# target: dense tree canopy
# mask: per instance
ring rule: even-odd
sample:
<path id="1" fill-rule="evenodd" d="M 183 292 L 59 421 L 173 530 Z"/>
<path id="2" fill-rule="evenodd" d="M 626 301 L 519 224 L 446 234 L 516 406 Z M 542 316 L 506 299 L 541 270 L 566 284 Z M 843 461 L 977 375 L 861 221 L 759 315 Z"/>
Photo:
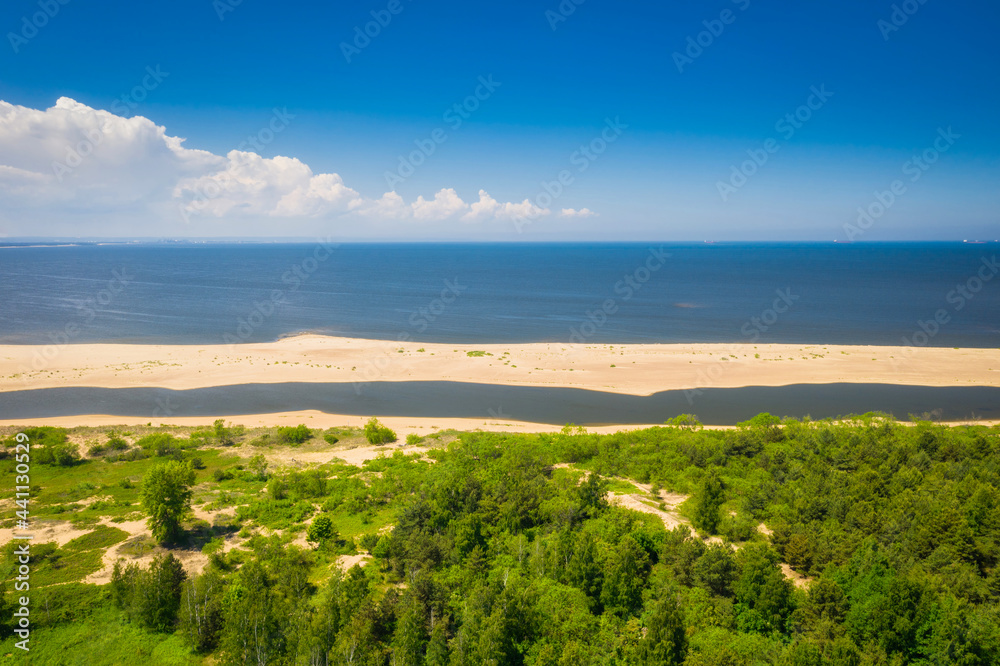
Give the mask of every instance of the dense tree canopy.
<path id="1" fill-rule="evenodd" d="M 112 585 L 132 621 L 156 629 L 180 631 L 187 645 L 221 664 L 511 664 L 515 665 L 662 664 L 693 666 L 989 666 L 1000 662 L 1000 427 L 947 427 L 921 422 L 906 427 L 874 414 L 844 422 L 805 423 L 763 415 L 732 430 L 703 430 L 690 418 L 667 427 L 602 436 L 572 431 L 541 435 L 466 433 L 450 445 L 407 456 L 400 452 L 332 473 L 276 469 L 266 481 L 247 471 L 257 500 L 235 512 L 247 527 L 269 515 L 289 515 L 289 534 L 253 533 L 239 548 L 212 552 L 205 571 L 187 581 L 169 561 L 157 560 L 150 569 L 122 566 Z M 172 461 L 151 469 L 143 485 L 163 506 L 184 507 L 191 478 L 183 465 Z M 650 487 L 689 496 L 674 513 Z M 303 533 L 315 542 L 336 541 L 336 547 L 300 548 L 290 542 Z M 365 558 L 364 565 L 341 570 L 337 552 Z M 392 528 L 364 527 L 371 515 L 387 515 Z M 354 523 L 325 519 L 346 506 Z M 326 530 L 362 530 L 342 539 Z M 156 587 L 156 594 L 136 594 L 144 584 Z"/>

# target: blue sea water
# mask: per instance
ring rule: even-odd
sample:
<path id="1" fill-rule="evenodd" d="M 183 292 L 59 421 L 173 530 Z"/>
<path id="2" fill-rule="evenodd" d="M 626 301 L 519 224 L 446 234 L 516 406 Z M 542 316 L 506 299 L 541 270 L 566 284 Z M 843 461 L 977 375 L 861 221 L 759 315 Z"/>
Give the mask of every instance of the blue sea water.
<path id="1" fill-rule="evenodd" d="M 0 248 L 0 337 L 1 343 L 100 342 L 199 344 L 272 340 L 302 331 L 354 337 L 457 343 L 564 341 L 606 343 L 683 342 L 820 343 L 1000 347 L 1000 283 L 995 262 L 1000 245 L 963 243 L 467 244 L 350 244 L 331 247 L 313 243 L 209 244 L 179 243 Z"/>

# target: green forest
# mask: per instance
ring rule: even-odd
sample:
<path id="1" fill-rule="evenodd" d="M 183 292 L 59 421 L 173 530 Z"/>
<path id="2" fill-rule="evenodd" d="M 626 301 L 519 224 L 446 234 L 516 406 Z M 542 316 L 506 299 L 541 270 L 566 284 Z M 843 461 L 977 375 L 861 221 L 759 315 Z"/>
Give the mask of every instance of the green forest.
<path id="1" fill-rule="evenodd" d="M 72 664 L 537 665 L 637 664 L 703 666 L 984 666 L 1000 664 L 1000 427 L 899 423 L 879 413 L 835 421 L 804 422 L 762 414 L 732 429 L 707 429 L 687 415 L 656 428 L 600 436 L 570 425 L 555 434 L 442 433 L 395 443 L 395 433 L 372 421 L 368 430 L 245 429 L 217 423 L 211 428 L 31 429 L 33 521 L 65 521 L 82 534 L 66 542 L 33 544 L 31 653 L 15 649 L 9 621 L 15 601 L 13 543 L 3 548 L 3 663 Z M 382 454 L 354 465 L 337 458 L 339 452 L 377 444 Z M 5 429 L 4 479 L 15 476 L 13 429 Z M 111 548 L 120 556 L 108 581 L 90 584 Z M 131 537 L 124 526 L 145 519 L 148 534 Z M 0 528 L 14 527 L 15 506 L 6 503 Z M 200 574 L 185 573 L 184 558 L 201 558 Z M 308 462 L 325 451 L 329 462 Z M 199 520 L 192 507 L 213 517 Z"/>

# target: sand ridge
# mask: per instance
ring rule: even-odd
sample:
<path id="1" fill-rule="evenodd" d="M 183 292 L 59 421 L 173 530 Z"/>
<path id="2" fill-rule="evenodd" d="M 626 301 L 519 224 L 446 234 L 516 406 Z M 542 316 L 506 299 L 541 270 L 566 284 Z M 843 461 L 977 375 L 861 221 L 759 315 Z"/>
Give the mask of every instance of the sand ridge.
<path id="1" fill-rule="evenodd" d="M 453 345 L 301 335 L 269 343 L 202 345 L 81 344 L 58 346 L 0 345 L 0 391 L 76 386 L 115 388 L 150 386 L 177 390 L 248 383 L 319 382 L 355 383 L 405 381 L 451 381 L 523 386 L 580 388 L 643 396 L 666 390 L 847 382 L 934 386 L 1000 386 L 1000 349 L 983 349 L 927 347 L 769 344 L 595 344 L 543 343 Z"/>

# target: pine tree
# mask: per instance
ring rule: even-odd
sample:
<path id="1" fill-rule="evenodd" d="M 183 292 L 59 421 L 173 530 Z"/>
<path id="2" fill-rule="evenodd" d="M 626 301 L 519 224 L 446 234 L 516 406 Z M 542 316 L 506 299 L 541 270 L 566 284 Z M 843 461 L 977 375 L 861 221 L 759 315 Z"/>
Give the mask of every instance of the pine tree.
<path id="1" fill-rule="evenodd" d="M 697 496 L 695 512 L 693 523 L 699 529 L 710 534 L 715 534 L 720 520 L 720 508 L 724 500 L 723 485 L 716 473 L 712 470 L 706 478 Z"/>
<path id="2" fill-rule="evenodd" d="M 673 594 L 668 592 L 661 595 L 646 626 L 646 634 L 639 644 L 639 653 L 642 664 L 649 666 L 682 666 L 687 653 L 687 638 L 683 615 Z"/>
<path id="3" fill-rule="evenodd" d="M 423 653 L 426 642 L 426 633 L 424 627 L 424 615 L 423 610 L 417 602 L 410 600 L 397 622 L 391 646 L 391 666 L 420 666 L 423 662 Z"/>
<path id="4" fill-rule="evenodd" d="M 425 662 L 427 666 L 446 666 L 448 662 L 448 654 L 447 633 L 448 617 L 432 623 L 430 636 L 426 651 Z"/>

